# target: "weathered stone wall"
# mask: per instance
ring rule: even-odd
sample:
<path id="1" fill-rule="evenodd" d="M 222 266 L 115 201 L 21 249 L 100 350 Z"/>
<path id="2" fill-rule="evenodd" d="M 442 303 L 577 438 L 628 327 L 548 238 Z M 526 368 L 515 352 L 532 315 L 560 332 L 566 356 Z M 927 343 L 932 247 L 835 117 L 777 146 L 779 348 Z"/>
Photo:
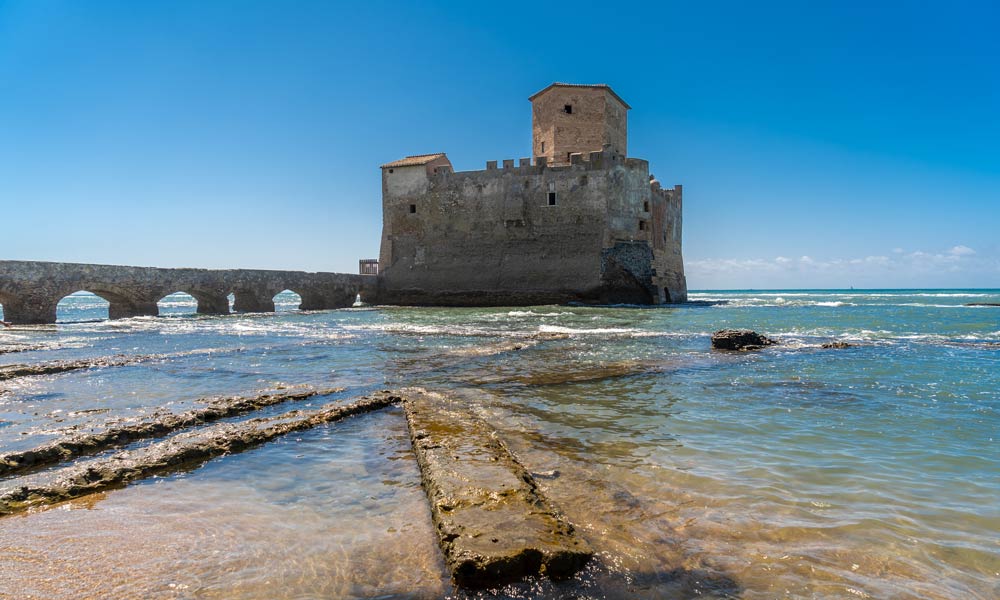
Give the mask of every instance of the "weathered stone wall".
<path id="1" fill-rule="evenodd" d="M 607 146 L 617 154 L 627 155 L 627 107 L 605 87 L 574 87 L 554 86 L 534 97 L 532 101 L 533 145 L 533 156 L 545 157 L 549 165 L 562 165 L 570 163 L 569 156 L 574 153 L 586 153 L 602 150 Z M 573 108 L 571 114 L 564 111 L 567 104 Z"/>
<path id="2" fill-rule="evenodd" d="M 258 270 L 165 269 L 158 268 L 23 261 L 0 261 L 0 303 L 3 307 L 5 320 L 18 324 L 54 323 L 56 319 L 56 306 L 61 298 L 78 291 L 89 291 L 109 301 L 109 317 L 113 319 L 158 314 L 157 301 L 174 292 L 186 292 L 197 300 L 199 314 L 229 314 L 228 294 L 235 295 L 234 310 L 241 312 L 269 312 L 274 310 L 273 296 L 286 289 L 296 292 L 303 299 L 300 308 L 307 310 L 329 309 L 350 306 L 358 293 L 373 300 L 377 289 L 377 277 L 348 274 Z"/>
<path id="3" fill-rule="evenodd" d="M 659 182 L 653 180 L 652 185 L 653 231 L 654 267 L 657 273 L 653 278 L 653 285 L 662 293 L 661 302 L 687 302 L 687 287 L 682 253 L 683 205 L 683 193 L 681 184 L 669 189 L 661 188 Z"/>
<path id="4" fill-rule="evenodd" d="M 422 184 L 413 184 L 408 173 L 405 188 L 394 181 L 398 174 L 383 171 L 383 236 L 380 263 L 379 302 L 393 304 L 518 305 L 572 301 L 656 303 L 664 299 L 653 279 L 670 269 L 683 274 L 683 264 L 664 251 L 657 262 L 651 241 L 663 232 L 654 229 L 654 201 L 646 160 L 628 159 L 610 150 L 574 156 L 571 165 L 551 167 L 543 163 L 532 165 L 526 159 L 497 168 L 492 160 L 484 171 L 428 174 Z M 670 299 L 683 299 L 684 294 L 671 288 Z M 666 201 L 661 198 L 661 219 L 667 218 Z M 549 205 L 549 193 L 555 193 L 555 205 Z"/>

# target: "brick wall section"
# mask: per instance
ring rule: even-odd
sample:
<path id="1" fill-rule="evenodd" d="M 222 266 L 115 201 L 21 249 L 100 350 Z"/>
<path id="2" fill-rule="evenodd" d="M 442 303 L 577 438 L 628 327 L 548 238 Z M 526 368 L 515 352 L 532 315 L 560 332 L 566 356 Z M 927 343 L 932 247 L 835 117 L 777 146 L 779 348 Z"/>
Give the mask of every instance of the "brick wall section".
<path id="1" fill-rule="evenodd" d="M 555 86 L 534 97 L 532 104 L 533 142 L 533 156 L 545 156 L 549 165 L 569 164 L 569 155 L 573 153 L 587 154 L 593 151 L 601 151 L 606 145 L 617 154 L 627 155 L 627 108 L 605 87 L 567 87 Z M 572 113 L 564 112 L 567 105 L 572 107 Z"/>

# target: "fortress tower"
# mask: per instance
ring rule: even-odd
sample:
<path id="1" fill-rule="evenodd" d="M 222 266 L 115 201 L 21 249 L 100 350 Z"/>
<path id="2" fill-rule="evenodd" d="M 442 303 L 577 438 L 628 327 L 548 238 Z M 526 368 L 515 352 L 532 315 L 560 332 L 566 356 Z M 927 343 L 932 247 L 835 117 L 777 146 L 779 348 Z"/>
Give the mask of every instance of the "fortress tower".
<path id="1" fill-rule="evenodd" d="M 682 213 L 682 187 L 665 188 L 650 175 L 648 161 L 626 157 L 628 105 L 607 85 L 576 85 L 556 83 L 531 96 L 534 157 L 487 162 L 484 170 L 456 172 L 444 153 L 414 155 L 382 165 L 383 223 L 377 301 L 384 304 L 422 305 L 524 305 L 572 302 L 656 304 L 686 301 L 687 293 L 681 249 Z"/>
<path id="2" fill-rule="evenodd" d="M 627 111 L 631 108 L 606 84 L 589 85 L 554 83 L 528 98 L 532 103 L 533 153 L 534 157 L 545 157 L 550 165 L 570 164 L 570 156 L 575 153 L 585 154 L 609 148 L 618 154 L 627 155 Z"/>

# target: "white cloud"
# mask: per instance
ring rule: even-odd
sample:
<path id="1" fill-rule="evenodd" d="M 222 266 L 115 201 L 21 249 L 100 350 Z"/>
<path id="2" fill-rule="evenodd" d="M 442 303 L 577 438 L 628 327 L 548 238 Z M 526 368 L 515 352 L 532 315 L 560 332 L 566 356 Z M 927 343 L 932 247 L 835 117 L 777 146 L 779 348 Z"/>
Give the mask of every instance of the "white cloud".
<path id="1" fill-rule="evenodd" d="M 968 256 L 976 254 L 976 251 L 973 249 L 963 245 L 955 246 L 948 251 L 948 254 L 955 256 Z"/>
<path id="2" fill-rule="evenodd" d="M 942 252 L 908 251 L 897 248 L 887 255 L 871 255 L 862 257 L 819 259 L 805 255 L 794 260 L 781 255 L 771 259 L 698 259 L 686 261 L 686 269 L 692 289 L 704 288 L 803 287 L 846 287 L 851 286 L 884 287 L 986 287 L 1000 284 L 1000 257 L 981 255 L 968 246 L 957 245 Z"/>

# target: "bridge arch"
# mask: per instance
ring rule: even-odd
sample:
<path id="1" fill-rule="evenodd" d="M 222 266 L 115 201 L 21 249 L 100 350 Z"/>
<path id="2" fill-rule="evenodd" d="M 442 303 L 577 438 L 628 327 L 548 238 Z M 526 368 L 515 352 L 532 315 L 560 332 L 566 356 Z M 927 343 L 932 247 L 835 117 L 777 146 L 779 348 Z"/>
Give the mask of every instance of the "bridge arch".
<path id="1" fill-rule="evenodd" d="M 303 294 L 291 288 L 286 288 L 273 295 L 272 299 L 276 312 L 284 312 L 300 310 L 303 303 Z"/>
<path id="2" fill-rule="evenodd" d="M 179 290 L 168 293 L 157 300 L 157 304 L 160 316 L 182 315 L 193 314 L 197 313 L 197 299 L 189 293 Z"/>
<path id="3" fill-rule="evenodd" d="M 11 296 L 7 294 L 4 290 L 0 289 L 0 320 L 8 321 L 10 316 L 5 313 L 4 306 L 10 306 L 11 302 Z"/>
<path id="4" fill-rule="evenodd" d="M 73 322 L 103 320 L 110 318 L 110 308 L 113 301 L 120 302 L 125 300 L 118 295 L 106 292 L 102 294 L 88 289 L 80 289 L 61 296 L 56 303 L 56 317 L 58 322 Z"/>
<path id="5" fill-rule="evenodd" d="M 230 307 L 228 293 L 222 290 L 206 289 L 183 286 L 162 295 L 157 301 L 157 305 L 169 306 L 172 302 L 167 299 L 178 294 L 184 294 L 193 299 L 197 305 L 193 311 L 199 314 L 222 315 L 230 313 Z M 181 315 L 188 311 L 181 311 Z M 178 296 L 178 300 L 183 298 Z"/>

